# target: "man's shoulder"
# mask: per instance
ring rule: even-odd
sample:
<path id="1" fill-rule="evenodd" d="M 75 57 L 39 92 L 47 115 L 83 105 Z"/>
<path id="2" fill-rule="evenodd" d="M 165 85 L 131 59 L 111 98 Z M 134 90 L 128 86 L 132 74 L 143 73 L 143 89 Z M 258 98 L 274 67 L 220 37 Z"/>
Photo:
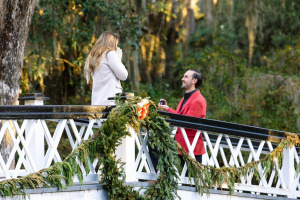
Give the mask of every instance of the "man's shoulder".
<path id="1" fill-rule="evenodd" d="M 206 100 L 200 92 L 198 89 L 195 93 L 195 98 L 193 98 L 197 101 L 207 102 L 206 101 Z"/>

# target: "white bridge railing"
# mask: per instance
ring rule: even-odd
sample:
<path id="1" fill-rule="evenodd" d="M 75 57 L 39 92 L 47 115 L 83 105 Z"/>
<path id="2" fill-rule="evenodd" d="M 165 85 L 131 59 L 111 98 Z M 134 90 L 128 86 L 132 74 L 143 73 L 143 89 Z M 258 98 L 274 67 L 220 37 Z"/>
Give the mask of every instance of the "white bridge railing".
<path id="1" fill-rule="evenodd" d="M 10 146 L 7 151 L 7 156 L 0 154 L 0 176 L 2 180 L 21 177 L 50 166 L 54 163 L 62 161 L 65 157 L 83 141 L 91 137 L 102 124 L 110 108 L 102 106 L 50 106 L 36 105 L 34 106 L 0 106 L 1 127 L 0 131 L 1 151 L 8 146 L 2 143 L 10 140 Z M 224 122 L 194 118 L 172 114 L 168 114 L 172 118 L 168 121 L 174 126 L 174 133 L 179 126 L 185 136 L 185 127 L 198 129 L 196 136 L 202 134 L 207 152 L 203 157 L 202 163 L 216 167 L 229 166 L 241 167 L 247 163 L 261 159 L 271 152 L 277 146 L 283 132 L 277 131 L 273 137 L 270 130 L 254 127 L 233 124 Z M 284 154 L 282 167 L 273 169 L 268 177 L 264 172 L 264 168 L 259 164 L 258 169 L 260 178 L 258 182 L 251 173 L 235 184 L 235 191 L 272 196 L 285 196 L 291 198 L 300 197 L 300 189 L 299 176 L 296 172 L 296 166 L 299 162 L 299 156 L 296 148 L 284 149 Z M 149 134 L 147 130 L 137 135 L 134 130 L 130 130 L 132 136 L 124 138 L 121 145 L 115 154 L 125 162 L 126 182 L 136 181 L 155 180 L 157 175 L 149 155 L 147 144 Z M 84 182 L 98 181 L 101 175 L 97 161 L 90 165 L 91 169 L 90 173 L 85 175 Z M 186 176 L 186 166 L 180 174 L 181 179 L 179 184 L 191 184 Z M 195 147 L 191 144 L 187 144 L 190 149 Z M 99 119 L 88 119 L 92 116 Z M 179 118 L 172 122 L 173 117 Z M 190 156 L 195 157 L 191 152 Z"/>
<path id="2" fill-rule="evenodd" d="M 36 172 L 41 169 L 50 167 L 53 163 L 62 161 L 64 156 L 68 155 L 73 150 L 84 140 L 86 140 L 94 134 L 93 129 L 101 126 L 101 120 L 89 120 L 88 124 L 76 124 L 73 119 L 46 120 L 34 119 L 25 119 L 23 120 L 1 120 L 0 140 L 2 140 L 5 134 L 10 134 L 5 136 L 11 138 L 11 145 L 8 158 L 6 162 L 1 154 L 0 159 L 0 179 L 9 179 L 27 175 L 30 173 Z"/>

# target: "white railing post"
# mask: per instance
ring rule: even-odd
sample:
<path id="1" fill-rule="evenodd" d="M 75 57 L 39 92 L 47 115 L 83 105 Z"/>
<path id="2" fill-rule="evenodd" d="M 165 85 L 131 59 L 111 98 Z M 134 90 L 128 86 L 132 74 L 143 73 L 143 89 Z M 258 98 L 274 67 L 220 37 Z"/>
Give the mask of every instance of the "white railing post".
<path id="1" fill-rule="evenodd" d="M 132 127 L 128 127 L 128 131 L 129 131 L 131 136 L 126 136 L 126 137 L 122 139 L 121 145 L 119 146 L 118 147 L 116 151 L 117 159 L 121 159 L 121 162 L 125 163 L 124 168 L 124 169 L 126 176 L 125 182 L 136 182 L 137 180 L 135 162 L 135 136 L 136 132 Z"/>
<path id="2" fill-rule="evenodd" d="M 126 177 L 125 181 L 128 182 L 136 182 L 137 180 L 136 170 L 135 161 L 135 144 L 136 132 L 133 127 L 127 126 L 129 133 L 130 131 L 130 136 L 126 136 L 126 137 L 122 139 L 121 145 L 117 147 L 116 152 L 117 159 L 121 159 L 121 162 L 125 163 L 124 168 L 124 172 L 125 170 Z M 134 97 L 134 93 L 130 93 L 126 92 L 128 93 L 117 93 L 116 96 L 119 95 L 121 96 L 121 100 L 126 100 Z M 114 100 L 114 98 L 110 96 L 109 100 Z"/>
<path id="3" fill-rule="evenodd" d="M 28 120 L 28 123 L 25 130 L 25 136 L 28 147 L 29 150 L 36 167 L 38 171 L 39 170 L 45 167 L 45 156 L 44 135 L 44 131 L 42 125 L 39 121 L 35 120 Z M 28 93 L 23 97 L 19 98 L 19 101 L 24 99 L 24 104 L 27 105 L 33 105 L 31 106 L 38 105 L 44 105 L 44 100 L 48 100 L 51 98 L 47 97 L 44 97 L 42 93 Z M 27 141 L 30 134 L 29 132 L 32 126 L 35 126 L 31 137 L 30 141 Z M 27 158 L 26 162 L 29 162 Z"/>
<path id="4" fill-rule="evenodd" d="M 288 198 L 295 198 L 296 196 L 296 194 L 295 193 L 297 184 L 294 183 L 295 179 L 295 175 L 294 156 L 295 147 L 294 146 L 292 147 L 288 147 L 283 150 L 283 155 L 282 168 L 283 178 L 286 186 L 289 191 Z"/>

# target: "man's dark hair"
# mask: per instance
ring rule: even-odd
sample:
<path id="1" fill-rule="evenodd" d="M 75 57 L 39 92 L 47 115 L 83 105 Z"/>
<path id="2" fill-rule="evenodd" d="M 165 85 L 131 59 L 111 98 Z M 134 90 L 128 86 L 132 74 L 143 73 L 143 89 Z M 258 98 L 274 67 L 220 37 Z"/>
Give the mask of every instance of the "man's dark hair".
<path id="1" fill-rule="evenodd" d="M 195 85 L 196 89 L 197 88 L 202 84 L 202 74 L 200 70 L 195 69 L 191 68 L 192 69 L 187 69 L 194 72 L 192 78 L 193 79 L 197 79 L 197 81 Z"/>

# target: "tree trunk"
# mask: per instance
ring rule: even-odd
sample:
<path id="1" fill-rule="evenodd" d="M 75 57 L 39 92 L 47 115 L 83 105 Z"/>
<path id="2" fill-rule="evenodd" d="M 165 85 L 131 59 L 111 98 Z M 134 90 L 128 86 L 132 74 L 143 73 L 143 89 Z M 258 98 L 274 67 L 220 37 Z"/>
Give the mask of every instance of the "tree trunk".
<path id="1" fill-rule="evenodd" d="M 132 91 L 136 91 L 139 92 L 139 64 L 138 66 L 139 62 L 138 63 L 139 59 L 139 54 L 138 49 L 134 49 L 132 53 L 133 58 L 131 74 L 131 78 L 130 80 L 132 89 L 134 90 Z"/>
<path id="2" fill-rule="evenodd" d="M 19 94 L 20 86 L 20 81 L 21 71 L 23 66 L 24 52 L 25 45 L 27 38 L 32 15 L 34 10 L 35 0 L 0 0 L 0 105 L 17 105 L 18 101 L 17 99 Z M 7 161 L 10 152 L 13 144 L 12 143 L 10 135 L 6 132 L 1 143 L 0 151 L 2 156 L 5 161 Z"/>
<path id="3" fill-rule="evenodd" d="M 206 22 L 208 26 L 208 27 L 213 25 L 214 17 L 212 13 L 213 12 L 212 9 L 212 1 L 210 0 L 204 0 L 204 9 Z"/>
<path id="4" fill-rule="evenodd" d="M 177 41 L 179 37 L 179 32 L 181 24 L 182 16 L 181 10 L 180 7 L 180 1 L 178 0 L 173 0 L 172 5 L 172 13 L 176 14 L 177 18 L 172 18 L 169 23 L 168 28 L 167 32 L 166 30 L 166 35 L 168 39 L 163 43 L 163 47 L 165 52 L 165 72 L 164 77 L 173 89 L 177 89 L 177 78 L 174 78 L 174 68 L 176 64 L 175 52 L 176 50 Z"/>
<path id="5" fill-rule="evenodd" d="M 233 17 L 234 5 L 234 1 L 232 0 L 227 0 L 227 16 L 230 28 L 234 27 L 233 26 Z"/>
<path id="6" fill-rule="evenodd" d="M 195 16 L 194 11 L 197 1 L 195 0 L 188 0 L 187 4 L 187 8 L 186 25 L 186 41 L 187 43 L 189 38 L 195 31 Z"/>
<path id="7" fill-rule="evenodd" d="M 246 0 L 247 12 L 245 26 L 247 27 L 248 31 L 249 48 L 248 57 L 248 65 L 251 66 L 252 64 L 252 59 L 254 51 L 255 42 L 255 38 L 257 26 L 257 20 L 256 5 L 256 1 L 254 0 Z"/>

